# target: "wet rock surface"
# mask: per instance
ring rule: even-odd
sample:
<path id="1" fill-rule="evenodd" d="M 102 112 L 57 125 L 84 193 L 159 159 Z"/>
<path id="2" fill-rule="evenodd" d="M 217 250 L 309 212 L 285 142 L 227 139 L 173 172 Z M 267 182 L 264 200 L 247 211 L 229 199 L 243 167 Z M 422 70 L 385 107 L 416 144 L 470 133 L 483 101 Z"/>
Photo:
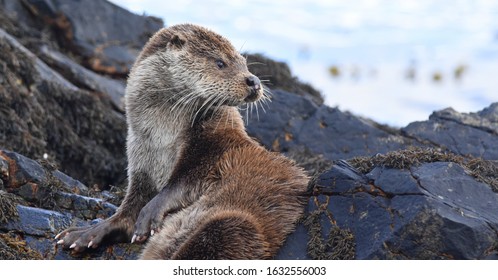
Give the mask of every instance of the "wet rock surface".
<path id="1" fill-rule="evenodd" d="M 496 138 L 498 134 L 497 122 L 498 124 L 498 103 L 493 103 L 488 107 L 476 113 L 465 114 L 459 113 L 450 108 L 439 111 L 434 113 L 430 116 L 428 121 L 420 122 L 415 122 L 402 129 L 402 132 L 409 137 L 413 137 L 421 141 L 432 143 L 447 149 L 455 153 L 465 155 L 470 155 L 487 159 L 494 160 L 498 160 L 498 150 L 496 146 Z"/>
<path id="2" fill-rule="evenodd" d="M 65 55 L 54 50 L 49 49 L 47 46 L 41 46 L 39 50 L 40 57 L 48 64 L 52 67 L 64 73 L 65 77 L 72 81 L 77 85 L 82 88 L 104 94 L 108 96 L 113 105 L 120 111 L 124 112 L 124 103 L 123 98 L 125 89 L 125 85 L 124 81 L 111 79 L 107 77 L 93 72 L 87 69 L 75 62 Z"/>
<path id="3" fill-rule="evenodd" d="M 326 106 L 317 106 L 308 97 L 300 97 L 284 91 L 274 90 L 272 96 L 272 102 L 264 107 L 265 114 L 261 108 L 257 114 L 254 109 L 248 116 L 248 132 L 260 140 L 267 148 L 282 152 L 305 147 L 315 154 L 320 154 L 331 160 L 349 158 L 364 155 L 372 155 L 411 146 L 429 146 L 412 138 L 401 135 L 400 131 L 377 124 L 371 121 L 364 120 L 351 114 Z"/>
<path id="4" fill-rule="evenodd" d="M 94 71 L 117 76 L 126 76 L 139 52 L 150 36 L 163 26 L 162 20 L 158 18 L 137 15 L 109 2 L 96 0 L 88 2 L 73 0 L 48 0 L 44 1 L 34 0 L 27 0 L 22 3 L 39 20 L 49 25 L 57 31 L 62 46 L 81 57 L 83 64 Z"/>
<path id="5" fill-rule="evenodd" d="M 37 159 L 45 157 L 61 168 L 64 173 L 84 181 L 89 184 L 109 185 L 124 180 L 125 174 L 126 159 L 124 152 L 126 125 L 124 116 L 113 109 L 108 99 L 95 92 L 83 90 L 78 88 L 24 47 L 14 38 L 0 29 L 0 46 L 2 50 L 0 57 L 0 147 L 18 152 L 26 156 Z"/>
<path id="6" fill-rule="evenodd" d="M 376 167 L 367 174 L 360 173 L 344 161 L 339 161 L 333 167 L 318 178 L 307 208 L 307 217 L 318 216 L 308 229 L 309 236 L 298 231 L 292 234 L 279 254 L 279 258 L 318 259 L 344 258 L 367 259 L 484 259 L 496 257 L 496 246 L 498 218 L 498 196 L 489 185 L 480 182 L 466 173 L 463 167 L 458 164 L 450 162 L 440 162 L 426 163 L 406 169 L 399 169 Z M 344 239 L 351 235 L 354 240 L 354 246 L 348 246 L 348 242 L 343 242 L 342 246 L 325 246 L 332 237 Z M 307 255 L 300 254 L 304 249 L 302 243 L 292 242 L 296 240 L 307 240 Z M 337 235 L 337 228 L 344 230 L 350 235 Z M 333 254 L 340 249 L 342 254 Z M 312 230 L 317 226 L 321 231 Z"/>
<path id="7" fill-rule="evenodd" d="M 272 102 L 252 111 L 242 111 L 249 133 L 269 149 L 287 154 L 313 174 L 306 212 L 275 258 L 281 259 L 498 259 L 498 102 L 478 112 L 463 114 L 450 108 L 435 112 L 425 121 L 415 122 L 401 129 L 392 128 L 324 105 L 320 93 L 293 76 L 286 65 L 258 55 L 248 55 L 251 71 L 268 81 L 267 86 L 273 89 Z M 95 223 L 112 215 L 123 198 L 126 182 L 126 161 L 125 150 L 126 126 L 122 103 L 126 73 L 148 36 L 163 26 L 161 20 L 135 15 L 106 1 L 38 1 L 0 1 L 0 146 L 0 259 L 137 259 L 141 245 L 122 244 L 110 245 L 77 256 L 56 246 L 53 236 L 68 226 Z"/>
<path id="8" fill-rule="evenodd" d="M 59 171 L 13 152 L 0 149 L 0 161 L 3 167 L 1 175 L 3 186 L 0 190 L 0 230 L 0 241 L 13 250 L 9 244 L 23 245 L 13 251 L 3 250 L 0 245 L 0 259 L 22 259 L 29 258 L 58 259 L 86 258 L 93 259 L 132 259 L 137 258 L 140 251 L 140 245 L 120 244 L 108 248 L 104 247 L 84 255 L 75 255 L 63 250 L 55 244 L 54 237 L 57 233 L 70 226 L 83 226 L 98 222 L 111 216 L 118 207 L 108 201 L 119 199 L 120 193 L 100 192 L 94 194 L 80 182 L 67 176 Z M 24 254 L 18 249 L 29 250 L 30 254 Z M 87 195 L 98 196 L 91 197 Z"/>

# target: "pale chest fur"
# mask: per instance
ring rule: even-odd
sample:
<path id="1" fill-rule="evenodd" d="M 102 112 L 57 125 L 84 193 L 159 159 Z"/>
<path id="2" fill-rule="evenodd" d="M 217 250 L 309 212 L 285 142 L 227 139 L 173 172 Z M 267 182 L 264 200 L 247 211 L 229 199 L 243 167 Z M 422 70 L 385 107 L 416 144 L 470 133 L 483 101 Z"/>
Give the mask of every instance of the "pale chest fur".
<path id="1" fill-rule="evenodd" d="M 182 147 L 184 129 L 182 125 L 177 122 L 173 123 L 171 117 L 166 113 L 142 111 L 140 116 L 141 121 L 133 125 L 129 125 L 127 144 L 127 149 L 129 164 L 128 171 L 130 176 L 132 172 L 146 172 L 152 179 L 158 191 L 166 185 L 177 162 L 178 157 Z"/>

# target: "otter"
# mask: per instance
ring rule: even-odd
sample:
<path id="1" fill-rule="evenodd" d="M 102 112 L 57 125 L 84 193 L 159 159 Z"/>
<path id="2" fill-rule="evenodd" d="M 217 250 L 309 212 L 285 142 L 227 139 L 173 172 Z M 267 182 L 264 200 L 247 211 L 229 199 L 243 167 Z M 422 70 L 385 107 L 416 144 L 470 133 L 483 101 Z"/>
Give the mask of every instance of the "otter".
<path id="1" fill-rule="evenodd" d="M 127 147 L 129 185 L 124 200 L 114 215 L 95 225 L 66 229 L 55 237 L 64 248 L 80 252 L 88 248 L 96 248 L 105 242 L 143 242 L 149 239 L 141 255 L 142 259 L 267 259 L 273 257 L 304 211 L 305 195 L 309 178 L 295 162 L 277 153 L 268 151 L 246 133 L 238 106 L 268 99 L 261 81 L 248 70 L 245 58 L 239 54 L 227 39 L 203 27 L 190 24 L 181 24 L 162 29 L 152 36 L 139 55 L 129 75 L 125 94 L 126 114 L 128 128 Z"/>

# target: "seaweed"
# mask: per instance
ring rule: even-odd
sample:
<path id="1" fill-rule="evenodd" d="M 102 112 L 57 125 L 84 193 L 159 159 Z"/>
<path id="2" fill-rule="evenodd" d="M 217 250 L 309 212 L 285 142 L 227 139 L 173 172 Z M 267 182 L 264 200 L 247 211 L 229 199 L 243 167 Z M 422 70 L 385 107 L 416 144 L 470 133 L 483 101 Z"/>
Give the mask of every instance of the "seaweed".
<path id="1" fill-rule="evenodd" d="M 364 174 L 368 173 L 376 167 L 382 167 L 400 169 L 408 169 L 414 166 L 418 166 L 423 163 L 442 162 L 451 162 L 456 163 L 465 168 L 471 176 L 472 176 L 478 181 L 489 185 L 494 192 L 498 192 L 498 167 L 495 162 L 469 156 L 466 157 L 437 149 L 431 148 L 420 148 L 410 148 L 403 150 L 394 151 L 383 154 L 378 154 L 371 157 L 356 157 L 347 161 L 359 171 Z"/>
<path id="2" fill-rule="evenodd" d="M 18 213 L 16 205 L 20 204 L 24 204 L 24 201 L 19 197 L 13 194 L 5 192 L 0 190 L 0 223 L 6 223 L 10 220 L 14 219 L 18 217 Z"/>
<path id="3" fill-rule="evenodd" d="M 0 234 L 0 259 L 5 260 L 42 260 L 43 258 L 40 253 L 30 248 L 26 245 L 26 241 L 22 240 L 17 236 L 12 233 L 6 233 L 4 234 Z"/>
<path id="4" fill-rule="evenodd" d="M 309 213 L 306 217 L 302 219 L 302 223 L 307 227 L 309 236 L 310 237 L 307 246 L 308 255 L 313 259 L 318 260 L 349 260 L 355 258 L 355 242 L 353 233 L 348 229 L 343 229 L 334 224 L 333 224 L 326 240 L 322 238 L 322 229 L 320 221 L 321 215 L 325 213 L 326 210 L 322 208 Z"/>

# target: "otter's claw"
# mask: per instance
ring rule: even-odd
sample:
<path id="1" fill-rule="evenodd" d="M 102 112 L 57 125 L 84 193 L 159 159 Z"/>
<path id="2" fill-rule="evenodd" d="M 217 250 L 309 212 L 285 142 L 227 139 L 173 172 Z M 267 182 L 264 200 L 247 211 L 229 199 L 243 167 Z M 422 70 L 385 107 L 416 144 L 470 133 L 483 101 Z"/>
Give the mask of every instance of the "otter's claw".
<path id="1" fill-rule="evenodd" d="M 144 207 L 141 210 L 137 219 L 135 223 L 135 229 L 134 234 L 137 236 L 136 241 L 141 243 L 159 232 L 162 225 L 165 217 L 171 209 L 164 206 L 164 202 L 165 198 L 163 196 L 157 195 Z"/>
<path id="2" fill-rule="evenodd" d="M 62 233 L 57 235 L 56 238 L 58 238 L 57 244 L 62 245 L 62 249 L 71 249 L 76 252 L 80 253 L 89 248 L 96 248 L 101 245 L 103 240 L 113 232 L 126 232 L 127 230 L 120 226 L 126 222 L 119 223 L 115 223 L 113 217 L 100 223 L 83 227 L 75 227 L 64 230 Z M 121 240 L 116 238 L 115 242 L 124 241 L 122 236 Z"/>
<path id="3" fill-rule="evenodd" d="M 140 243 L 144 242 L 147 238 L 147 236 L 141 236 L 134 234 L 134 236 L 132 238 L 131 243 L 136 243 L 134 242 Z"/>

